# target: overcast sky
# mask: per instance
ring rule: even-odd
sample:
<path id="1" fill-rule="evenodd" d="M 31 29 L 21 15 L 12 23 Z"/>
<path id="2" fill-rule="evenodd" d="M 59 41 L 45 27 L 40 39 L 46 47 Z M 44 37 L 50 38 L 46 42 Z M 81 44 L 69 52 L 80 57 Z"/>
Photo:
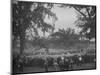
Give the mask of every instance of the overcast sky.
<path id="1" fill-rule="evenodd" d="M 60 28 L 61 29 L 65 28 L 64 29 L 70 28 L 75 29 L 75 31 L 76 33 L 80 31 L 80 30 L 77 26 L 76 28 L 75 22 L 77 19 L 77 14 L 78 14 L 76 10 L 73 8 L 67 8 L 69 7 L 64 8 L 58 7 L 58 4 L 55 4 L 51 11 L 55 13 L 58 19 L 55 23 L 55 31 L 56 31 Z M 45 21 L 51 23 L 53 22 L 49 20 L 48 20 Z M 48 33 L 45 34 L 48 35 Z"/>
<path id="2" fill-rule="evenodd" d="M 77 15 L 74 9 L 73 8 L 69 8 L 65 7 L 67 8 L 62 8 L 55 6 L 54 7 L 52 10 L 56 15 L 58 19 L 55 24 L 55 28 L 57 29 L 60 28 L 64 28 L 65 29 L 69 27 L 71 28 L 75 28 L 75 26 L 74 22 L 76 21 L 77 17 L 76 18 Z"/>

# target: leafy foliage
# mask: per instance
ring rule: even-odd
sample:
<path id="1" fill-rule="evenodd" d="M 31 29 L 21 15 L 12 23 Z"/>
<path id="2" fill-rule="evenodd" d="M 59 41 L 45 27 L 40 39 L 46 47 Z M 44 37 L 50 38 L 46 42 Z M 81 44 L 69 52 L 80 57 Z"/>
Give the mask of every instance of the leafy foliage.
<path id="1" fill-rule="evenodd" d="M 83 5 L 85 6 L 81 5 L 71 5 L 69 4 L 65 5 L 67 4 L 63 4 L 59 7 L 65 7 L 74 8 L 78 13 L 78 20 L 76 21 L 76 25 L 81 28 L 82 28 L 82 31 L 79 33 L 84 34 L 85 37 L 89 39 L 95 38 L 96 34 L 96 6 L 91 6 Z"/>
<path id="2" fill-rule="evenodd" d="M 82 29 L 81 33 L 85 35 L 86 37 L 86 38 L 90 39 L 95 38 L 96 34 L 96 7 L 92 6 L 89 6 L 85 7 L 82 8 L 81 6 L 80 9 L 76 8 L 75 9 L 80 12 L 82 13 L 79 17 L 79 18 L 76 23 L 81 29 L 82 27 Z M 84 10 L 84 12 L 81 11 Z"/>
<path id="3" fill-rule="evenodd" d="M 68 28 L 66 30 L 64 29 L 59 29 L 58 32 L 56 32 L 53 34 L 51 36 L 57 39 L 62 43 L 66 44 L 66 41 L 68 43 L 69 41 L 69 43 L 74 41 L 79 40 L 79 35 L 75 33 L 74 29 Z"/>
<path id="4" fill-rule="evenodd" d="M 48 15 L 49 17 L 57 19 L 56 15 L 52 12 L 50 10 L 53 5 L 49 4 L 40 3 L 34 2 L 27 2 L 19 1 L 15 3 L 12 3 L 12 7 L 13 5 L 12 10 L 12 32 L 14 33 L 12 33 L 14 37 L 14 39 L 18 37 L 20 37 L 20 51 L 23 51 L 24 49 L 24 42 L 26 34 L 26 30 L 32 28 L 33 28 L 34 31 L 39 37 L 37 29 L 40 28 L 41 28 L 41 31 L 44 32 L 48 32 L 48 30 L 53 28 L 53 26 L 49 24 L 48 24 L 45 22 L 44 21 L 45 16 Z"/>

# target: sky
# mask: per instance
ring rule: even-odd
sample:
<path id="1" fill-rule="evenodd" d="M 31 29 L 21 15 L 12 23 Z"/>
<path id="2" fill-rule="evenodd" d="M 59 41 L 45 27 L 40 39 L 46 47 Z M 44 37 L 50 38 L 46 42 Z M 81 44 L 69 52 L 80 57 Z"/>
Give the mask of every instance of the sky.
<path id="1" fill-rule="evenodd" d="M 72 8 L 67 8 L 69 7 L 63 8 L 62 8 L 55 6 L 52 10 L 56 15 L 58 19 L 55 24 L 55 28 L 57 29 L 60 28 L 64 28 L 65 29 L 69 27 L 71 28 L 75 28 L 74 22 L 77 20 L 77 15 L 74 9 Z"/>
<path id="2" fill-rule="evenodd" d="M 58 7 L 58 4 L 55 4 L 53 8 L 50 10 L 55 13 L 58 19 L 57 20 L 56 22 L 55 20 L 55 31 L 58 31 L 59 27 L 61 29 L 65 28 L 64 29 L 70 28 L 75 29 L 75 31 L 76 33 L 80 31 L 80 30 L 77 26 L 76 28 L 75 22 L 77 19 L 77 14 L 78 14 L 76 10 L 73 8 L 67 8 L 69 7 L 64 8 Z M 45 21 L 52 24 L 52 21 L 50 19 L 46 19 Z M 48 36 L 48 33 L 45 34 Z"/>

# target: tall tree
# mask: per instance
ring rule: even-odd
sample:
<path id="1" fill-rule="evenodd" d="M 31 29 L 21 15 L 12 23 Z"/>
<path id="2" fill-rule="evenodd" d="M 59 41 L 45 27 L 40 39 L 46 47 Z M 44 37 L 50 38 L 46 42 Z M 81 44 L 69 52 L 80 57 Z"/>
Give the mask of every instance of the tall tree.
<path id="1" fill-rule="evenodd" d="M 50 8 L 51 10 L 52 5 L 47 3 L 48 4 L 44 3 L 30 2 L 17 1 L 16 3 L 12 3 L 12 24 L 13 22 L 12 27 L 13 33 L 12 33 L 15 38 L 17 38 L 19 35 L 20 39 L 20 54 L 23 54 L 24 46 L 25 37 L 26 33 L 26 30 L 30 28 L 33 28 L 34 32 L 38 34 L 37 28 L 40 28 L 44 33 L 45 31 L 48 32 L 48 30 L 53 28 L 53 26 L 49 24 L 48 24 L 45 22 L 44 21 L 45 16 L 48 15 L 49 17 L 56 18 L 56 15 L 52 12 L 51 12 Z"/>
<path id="2" fill-rule="evenodd" d="M 74 8 L 78 13 L 78 20 L 76 21 L 76 25 L 82 29 L 82 31 L 80 33 L 84 35 L 85 35 L 85 37 L 89 39 L 89 40 L 93 38 L 95 38 L 96 34 L 96 6 L 80 5 L 73 5 L 67 4 L 63 4 L 59 7 L 67 7 Z"/>
<path id="3" fill-rule="evenodd" d="M 24 49 L 24 45 L 25 35 L 26 28 L 28 27 L 29 22 L 29 18 L 27 16 L 29 11 L 30 13 L 30 10 L 29 9 L 32 3 L 18 2 L 17 2 L 13 4 L 12 2 L 12 19 L 13 25 L 12 23 L 12 28 L 13 32 L 12 30 L 13 33 L 12 33 L 15 39 L 16 38 L 19 36 L 20 38 L 20 54 L 22 54 Z"/>
<path id="4" fill-rule="evenodd" d="M 89 41 L 90 39 L 95 38 L 97 37 L 95 37 L 96 35 L 96 7 L 94 6 L 85 6 L 83 7 L 79 6 L 81 7 L 77 6 L 78 7 L 74 7 L 81 15 L 80 14 L 76 23 L 81 29 L 82 27 L 82 29 L 81 33 L 85 35 L 87 39 L 88 37 Z"/>

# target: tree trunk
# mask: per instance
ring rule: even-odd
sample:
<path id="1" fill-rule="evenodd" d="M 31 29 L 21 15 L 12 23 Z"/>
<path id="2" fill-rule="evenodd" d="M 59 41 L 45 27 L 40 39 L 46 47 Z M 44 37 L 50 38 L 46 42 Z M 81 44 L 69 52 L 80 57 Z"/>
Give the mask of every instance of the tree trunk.
<path id="1" fill-rule="evenodd" d="M 25 39 L 25 30 L 23 26 L 21 26 L 20 31 L 20 55 L 22 55 L 24 50 L 24 45 L 25 41 L 24 43 Z"/>
<path id="2" fill-rule="evenodd" d="M 20 55 L 22 55 L 24 50 L 24 36 L 22 34 L 20 37 Z"/>
<path id="3" fill-rule="evenodd" d="M 20 69 L 23 73 L 23 59 L 22 58 L 24 49 L 24 45 L 25 41 L 24 43 L 25 39 L 25 30 L 23 26 L 21 26 L 20 31 L 20 61 L 21 59 L 20 67 L 21 65 Z"/>

